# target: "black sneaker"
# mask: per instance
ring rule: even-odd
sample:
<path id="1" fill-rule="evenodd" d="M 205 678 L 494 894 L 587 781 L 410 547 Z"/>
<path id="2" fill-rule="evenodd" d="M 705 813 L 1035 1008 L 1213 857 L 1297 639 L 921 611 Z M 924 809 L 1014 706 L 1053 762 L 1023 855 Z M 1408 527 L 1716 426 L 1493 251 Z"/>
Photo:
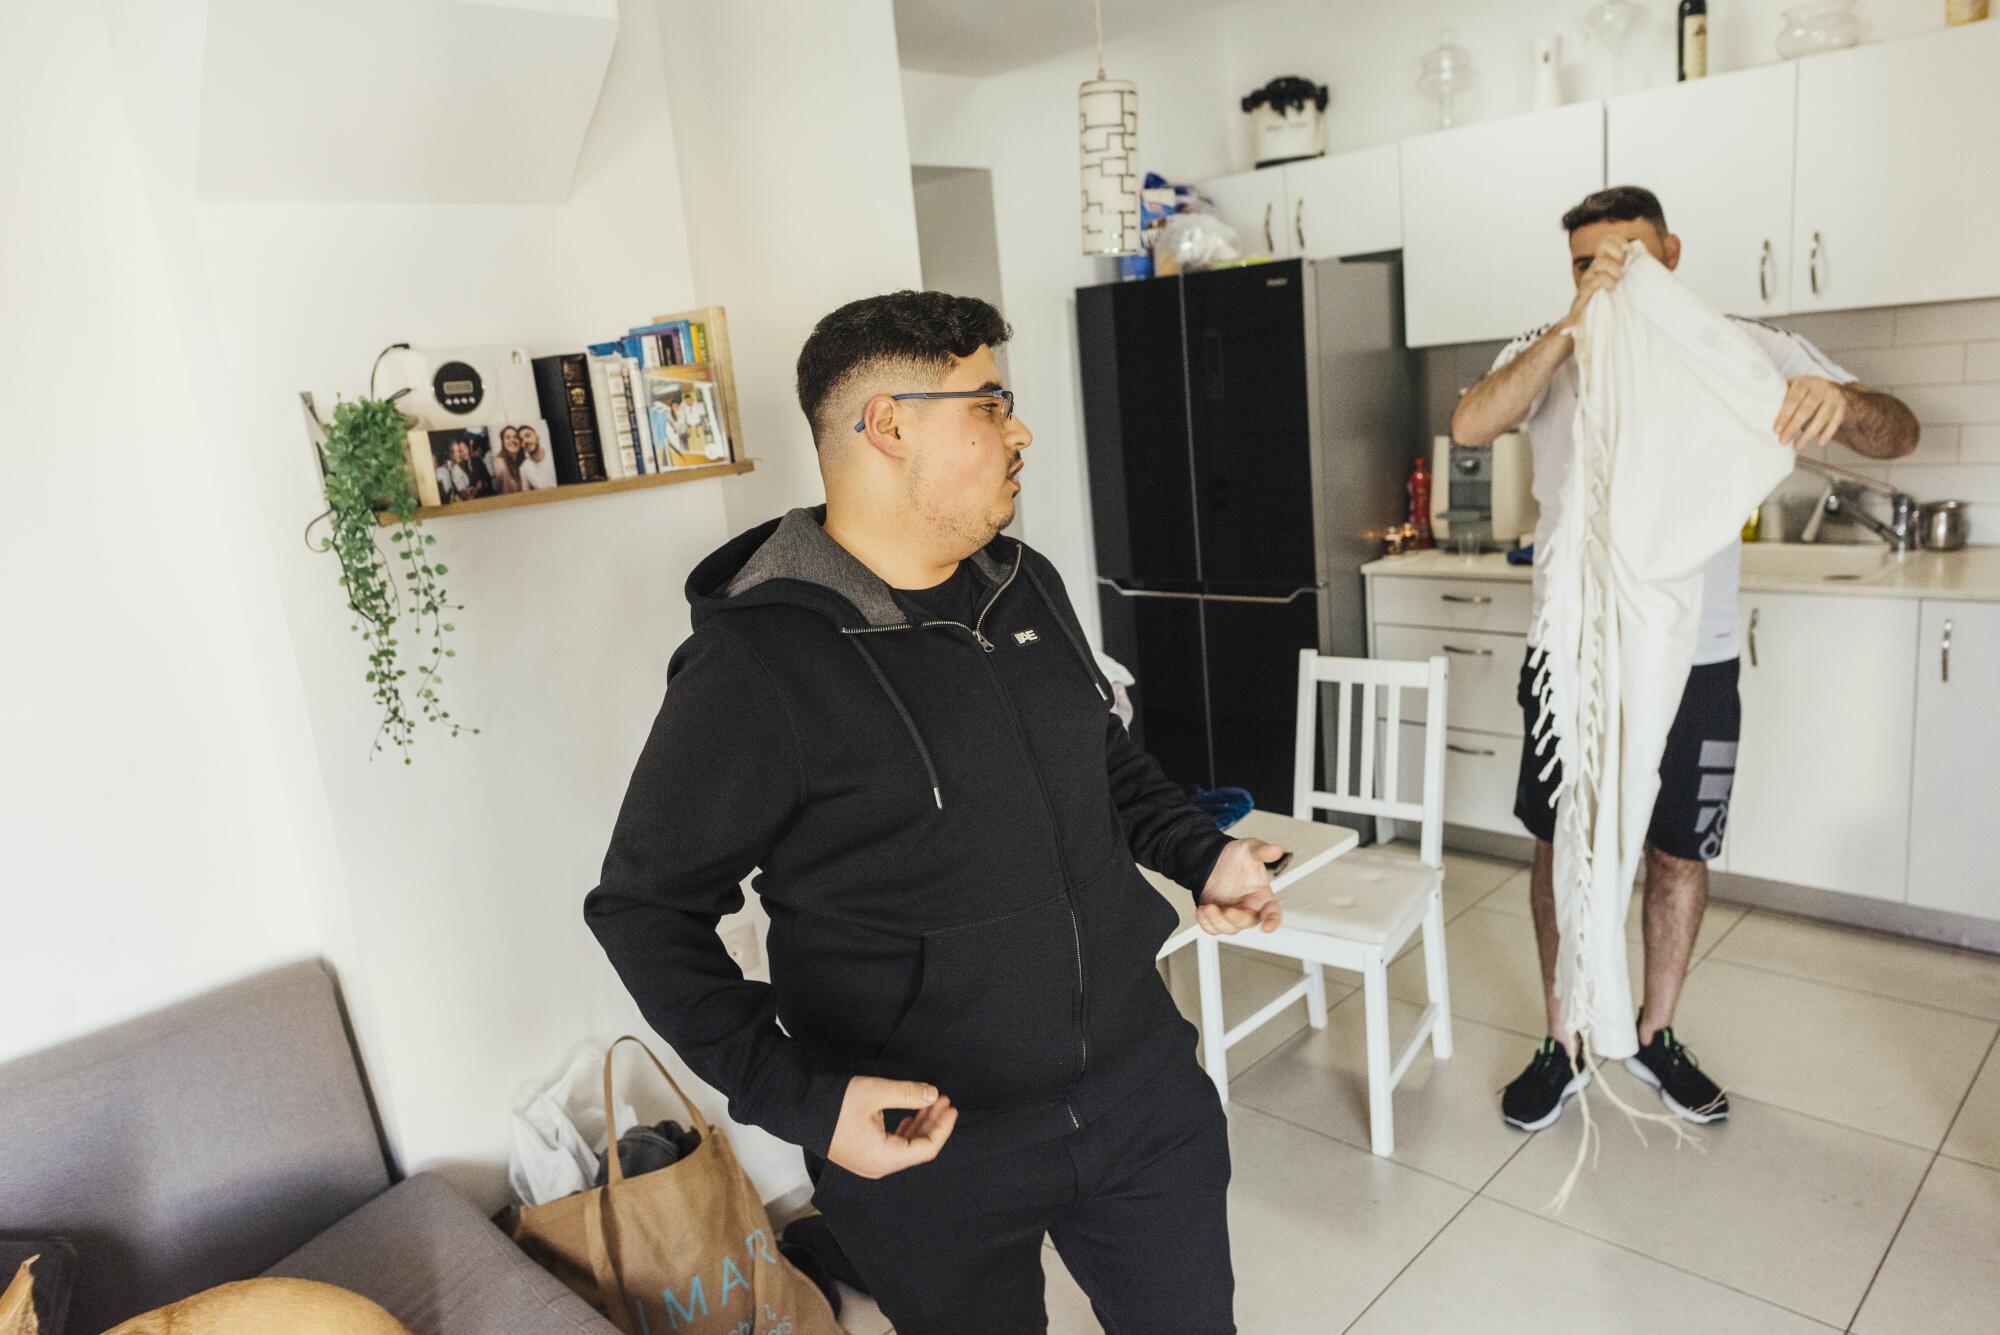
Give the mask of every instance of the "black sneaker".
<path id="1" fill-rule="evenodd" d="M 1525 1131 L 1537 1131 L 1554 1124 L 1568 1098 L 1591 1084 L 1593 1073 L 1588 1067 L 1573 1072 L 1570 1056 L 1552 1036 L 1544 1041 L 1525 1071 L 1506 1087 L 1502 1096 L 1503 1117 L 1511 1125 Z"/>
<path id="2" fill-rule="evenodd" d="M 1624 1065 L 1633 1076 L 1658 1090 L 1666 1106 L 1679 1117 L 1690 1122 L 1704 1124 L 1725 1120 L 1729 1111 L 1727 1100 L 1722 1090 L 1701 1071 L 1692 1053 L 1677 1040 L 1670 1026 L 1657 1032 L 1652 1042 L 1641 1047 L 1636 1055 L 1625 1059 Z"/>

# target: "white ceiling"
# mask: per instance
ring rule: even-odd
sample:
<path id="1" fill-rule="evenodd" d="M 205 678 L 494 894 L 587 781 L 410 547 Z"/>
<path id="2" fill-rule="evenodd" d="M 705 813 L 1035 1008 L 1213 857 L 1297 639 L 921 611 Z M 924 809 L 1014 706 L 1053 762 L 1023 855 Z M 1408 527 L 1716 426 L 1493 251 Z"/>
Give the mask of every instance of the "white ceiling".
<path id="1" fill-rule="evenodd" d="M 1039 62 L 1064 53 L 1090 50 L 1095 42 L 1091 0 L 904 0 L 892 0 L 902 68 L 984 77 Z M 1107 44 L 1140 32 L 1160 30 L 1187 16 L 1227 8 L 1238 0 L 1101 0 Z M 1079 62 L 1079 79 L 1091 77 L 1090 59 Z"/>

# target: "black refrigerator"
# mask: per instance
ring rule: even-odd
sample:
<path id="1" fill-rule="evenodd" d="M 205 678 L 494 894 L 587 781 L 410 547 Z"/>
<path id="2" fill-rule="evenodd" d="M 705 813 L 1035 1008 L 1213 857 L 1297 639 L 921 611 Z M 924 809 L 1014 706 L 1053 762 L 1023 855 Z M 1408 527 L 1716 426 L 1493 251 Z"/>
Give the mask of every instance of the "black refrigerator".
<path id="1" fill-rule="evenodd" d="M 1291 810 L 1298 657 L 1301 648 L 1360 657 L 1368 653 L 1360 565 L 1379 554 L 1381 532 L 1406 517 L 1408 469 L 1421 450 L 1414 356 L 1402 345 L 1400 264 L 1387 261 L 1291 261 L 1079 289 L 1077 305 L 1082 401 L 1104 650 L 1133 671 L 1134 736 L 1179 784 L 1246 788 L 1265 810 Z"/>

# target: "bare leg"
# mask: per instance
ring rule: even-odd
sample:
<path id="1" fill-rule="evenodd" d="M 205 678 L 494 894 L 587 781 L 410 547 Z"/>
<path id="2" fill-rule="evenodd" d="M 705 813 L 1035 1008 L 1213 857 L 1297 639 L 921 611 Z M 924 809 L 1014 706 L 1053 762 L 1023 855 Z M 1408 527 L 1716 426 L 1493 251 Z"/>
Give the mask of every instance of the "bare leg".
<path id="1" fill-rule="evenodd" d="M 1649 1043 L 1659 1029 L 1671 1026 L 1709 894 L 1709 874 L 1704 861 L 1682 859 L 1663 852 L 1647 844 L 1643 928 L 1645 955 L 1645 996 L 1638 1037 L 1642 1045 Z"/>
<path id="2" fill-rule="evenodd" d="M 1572 1057 L 1576 1054 L 1575 1037 L 1564 1029 L 1554 989 L 1560 944 L 1553 894 L 1553 849 L 1550 843 L 1537 840 L 1530 875 L 1530 901 L 1542 974 L 1548 1034 L 1558 1037 Z"/>

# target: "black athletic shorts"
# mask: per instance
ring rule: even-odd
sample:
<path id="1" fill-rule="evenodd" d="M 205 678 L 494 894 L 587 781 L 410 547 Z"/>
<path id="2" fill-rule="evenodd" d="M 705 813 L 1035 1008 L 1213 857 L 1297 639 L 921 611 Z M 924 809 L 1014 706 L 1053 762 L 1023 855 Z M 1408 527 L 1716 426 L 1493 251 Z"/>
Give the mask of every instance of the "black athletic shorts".
<path id="1" fill-rule="evenodd" d="M 1662 783 L 1649 826 L 1649 842 L 1664 853 L 1689 860 L 1710 861 L 1720 854 L 1726 827 L 1740 732 L 1739 659 L 1692 667 L 1659 767 Z M 1561 773 L 1558 764 L 1544 781 L 1539 775 L 1553 751 L 1537 757 L 1532 734 L 1540 704 L 1533 692 L 1534 669 L 1524 663 L 1517 695 L 1524 715 L 1524 743 L 1514 813 L 1537 839 L 1553 844 L 1556 820 L 1549 798 Z"/>

